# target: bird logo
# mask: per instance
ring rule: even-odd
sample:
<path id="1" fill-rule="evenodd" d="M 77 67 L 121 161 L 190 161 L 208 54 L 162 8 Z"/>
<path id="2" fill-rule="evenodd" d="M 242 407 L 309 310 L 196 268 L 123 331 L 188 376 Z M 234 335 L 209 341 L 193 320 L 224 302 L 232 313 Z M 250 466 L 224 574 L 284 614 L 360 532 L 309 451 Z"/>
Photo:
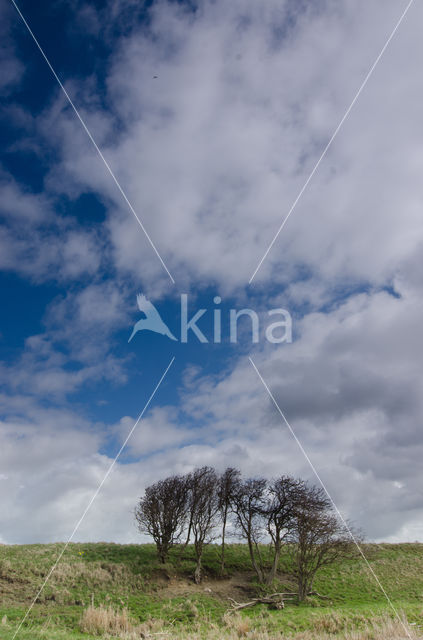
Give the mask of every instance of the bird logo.
<path id="1" fill-rule="evenodd" d="M 137 303 L 140 311 L 145 314 L 146 318 L 141 319 L 134 325 L 132 333 L 128 341 L 128 344 L 138 331 L 147 330 L 155 332 L 166 336 L 172 340 L 178 341 L 177 340 L 168 327 L 163 321 L 159 313 L 155 307 L 144 295 L 138 294 L 137 297 Z"/>

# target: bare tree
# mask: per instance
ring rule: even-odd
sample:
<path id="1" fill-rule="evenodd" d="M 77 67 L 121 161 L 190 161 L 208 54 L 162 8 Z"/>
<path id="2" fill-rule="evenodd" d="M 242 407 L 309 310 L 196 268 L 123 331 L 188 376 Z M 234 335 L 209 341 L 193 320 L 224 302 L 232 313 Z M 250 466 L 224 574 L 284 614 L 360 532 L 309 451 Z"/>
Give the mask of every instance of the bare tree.
<path id="1" fill-rule="evenodd" d="M 266 501 L 266 489 L 267 481 L 263 478 L 256 479 L 248 479 L 238 484 L 232 496 L 232 506 L 242 537 L 246 539 L 249 551 L 251 562 L 258 579 L 262 584 L 265 580 L 265 568 L 260 545 L 266 530 L 265 525 Z"/>
<path id="2" fill-rule="evenodd" d="M 217 516 L 219 511 L 218 488 L 218 478 L 214 469 L 210 467 L 203 467 L 193 471 L 189 476 L 188 487 L 189 485 L 189 496 L 190 526 L 194 539 L 194 546 L 196 558 L 196 566 L 194 574 L 194 579 L 197 584 L 201 583 L 202 573 L 202 559 L 205 545 L 212 541 L 215 528 L 217 524 Z"/>
<path id="3" fill-rule="evenodd" d="M 139 530 L 152 536 L 155 541 L 159 558 L 164 564 L 167 560 L 170 548 L 179 541 L 185 527 L 187 518 L 187 505 L 186 482 L 183 477 L 175 475 L 160 481 L 146 488 L 145 492 L 135 509 L 135 516 Z"/>
<path id="4" fill-rule="evenodd" d="M 220 568 L 222 575 L 225 568 L 225 539 L 228 516 L 231 508 L 231 503 L 234 495 L 240 482 L 240 471 L 229 466 L 220 477 L 219 480 L 218 493 L 219 509 L 222 522 L 221 549 L 221 566 Z"/>
<path id="5" fill-rule="evenodd" d="M 303 489 L 297 493 L 293 525 L 289 535 L 290 543 L 287 547 L 292 555 L 293 565 L 293 570 L 298 582 L 298 597 L 301 602 L 312 591 L 314 578 L 319 569 L 334 562 L 340 558 L 355 554 L 355 549 L 350 534 L 345 526 L 332 511 L 332 505 L 322 488 L 304 484 Z"/>
<path id="6" fill-rule="evenodd" d="M 283 476 L 272 481 L 268 487 L 268 499 L 265 507 L 266 525 L 267 531 L 271 538 L 273 545 L 273 560 L 267 578 L 268 585 L 276 578 L 283 543 L 285 539 L 289 534 L 292 527 L 297 502 L 304 489 L 304 481 L 292 478 L 288 476 Z"/>
<path id="7" fill-rule="evenodd" d="M 293 519 L 296 512 L 296 503 L 304 488 L 304 482 L 287 476 L 283 476 L 268 483 L 265 479 L 249 479 L 243 482 L 239 482 L 233 492 L 232 507 L 242 534 L 248 545 L 252 565 L 260 582 L 271 584 L 276 577 L 283 543 L 290 532 L 293 525 Z M 271 543 L 267 548 L 265 557 L 262 541 L 270 536 Z"/>
<path id="8" fill-rule="evenodd" d="M 188 523 L 185 541 L 182 547 L 182 551 L 184 551 L 189 543 L 191 537 L 193 520 L 195 509 L 195 505 L 197 500 L 198 488 L 202 476 L 206 474 L 211 470 L 214 470 L 210 467 L 204 466 L 205 467 L 198 468 L 184 476 L 185 488 L 188 510 Z"/>
<path id="9" fill-rule="evenodd" d="M 201 582 L 204 547 L 215 538 L 216 527 L 221 523 L 222 535 L 221 570 L 224 571 L 226 530 L 229 514 L 233 515 L 240 535 L 246 540 L 252 565 L 259 582 L 271 584 L 276 577 L 282 549 L 284 544 L 291 558 L 292 570 L 298 582 L 298 597 L 301 602 L 311 592 L 316 574 L 323 567 L 355 552 L 348 529 L 333 513 L 331 502 L 322 489 L 306 484 L 303 480 L 282 476 L 268 483 L 264 478 L 242 479 L 238 470 L 229 467 L 219 478 L 213 468 L 205 466 L 183 476 L 172 476 L 147 487 L 135 510 L 135 517 L 140 531 L 150 534 L 154 539 L 161 562 L 165 563 L 171 549 L 186 531 L 185 548 L 192 535 L 196 561 L 194 577 L 196 583 Z M 266 551 L 262 542 L 271 539 Z"/>

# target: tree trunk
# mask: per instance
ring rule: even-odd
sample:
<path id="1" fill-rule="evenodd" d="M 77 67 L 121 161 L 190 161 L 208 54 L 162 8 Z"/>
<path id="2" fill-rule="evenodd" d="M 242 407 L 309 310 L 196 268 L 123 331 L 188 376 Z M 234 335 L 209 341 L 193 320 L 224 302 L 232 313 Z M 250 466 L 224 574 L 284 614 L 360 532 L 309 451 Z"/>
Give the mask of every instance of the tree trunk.
<path id="1" fill-rule="evenodd" d="M 191 515 L 188 528 L 187 535 L 186 539 L 184 543 L 181 547 L 181 549 L 180 553 L 182 554 L 185 550 L 188 545 L 191 534 L 192 526 L 192 517 Z"/>
<path id="2" fill-rule="evenodd" d="M 300 577 L 298 581 L 298 597 L 300 602 L 304 601 L 307 595 L 308 590 L 307 586 L 307 582 L 306 578 Z"/>
<path id="3" fill-rule="evenodd" d="M 276 577 L 279 564 L 280 555 L 281 551 L 281 546 L 280 542 L 275 542 L 274 549 L 274 556 L 272 566 L 269 573 L 267 580 L 267 582 L 269 585 L 274 581 Z"/>
<path id="4" fill-rule="evenodd" d="M 184 550 L 186 548 L 189 542 L 191 534 L 191 529 L 192 525 L 190 522 L 187 534 L 187 537 L 185 542 L 183 546 Z"/>
<path id="5" fill-rule="evenodd" d="M 223 520 L 222 534 L 221 555 L 221 564 L 220 571 L 222 575 L 224 573 L 225 563 L 225 536 L 226 526 L 227 514 L 227 510 L 225 507 L 225 510 Z"/>
<path id="6" fill-rule="evenodd" d="M 202 575 L 201 576 L 202 563 L 201 565 L 202 554 L 197 557 L 197 562 L 194 574 L 194 580 L 196 584 L 200 584 L 201 583 Z"/>
<path id="7" fill-rule="evenodd" d="M 253 545 L 251 539 L 248 539 L 248 545 L 250 556 L 251 562 L 260 583 L 264 583 L 264 578 L 263 573 L 256 561 Z"/>
<path id="8" fill-rule="evenodd" d="M 163 564 L 165 564 L 167 560 L 168 554 L 167 549 L 166 549 L 161 545 L 157 545 L 157 550 L 160 562 Z"/>

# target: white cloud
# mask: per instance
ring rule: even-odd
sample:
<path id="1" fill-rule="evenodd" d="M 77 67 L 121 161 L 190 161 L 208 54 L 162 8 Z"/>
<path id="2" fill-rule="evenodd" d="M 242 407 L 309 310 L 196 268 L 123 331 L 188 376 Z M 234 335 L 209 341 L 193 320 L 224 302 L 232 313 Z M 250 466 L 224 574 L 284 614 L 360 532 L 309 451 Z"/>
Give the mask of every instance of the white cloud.
<path id="1" fill-rule="evenodd" d="M 37 283 L 47 281 L 67 282 L 88 276 L 95 277 L 101 266 L 101 252 L 104 248 L 105 242 L 101 235 L 86 229 L 78 229 L 76 220 L 63 217 L 55 212 L 54 208 L 56 203 L 44 193 L 32 193 L 21 186 L 6 172 L 0 172 L 0 215 L 3 223 L 0 232 L 0 269 L 7 271 L 14 271 Z"/>
<path id="2" fill-rule="evenodd" d="M 163 1 L 154 6 L 151 30 L 134 29 L 114 46 L 103 103 L 99 103 L 95 78 L 67 85 L 124 188 L 180 286 L 216 284 L 222 294 L 240 293 L 402 11 L 397 2 L 349 3 L 213 2 L 203 1 L 195 14 Z M 370 536 L 413 539 L 421 530 L 421 392 L 421 202 L 420 85 L 416 80 L 423 47 L 419 30 L 423 8 L 415 3 L 260 271 L 256 282 L 275 290 L 287 284 L 286 297 L 295 308 L 307 305 L 307 315 L 295 324 L 299 335 L 293 345 L 259 350 L 254 357 L 332 494 L 347 515 L 363 523 Z M 127 279 L 159 294 L 169 291 L 167 277 L 61 94 L 35 123 L 44 140 L 62 155 L 45 180 L 47 195 L 30 194 L 11 181 L 4 185 L 4 208 L 9 221 L 1 238 L 1 265 L 39 281 L 51 277 L 63 282 L 89 276 L 92 282 L 56 301 L 46 315 L 46 333 L 29 338 L 21 361 L 7 371 L 17 393 L 24 388 L 40 395 L 69 391 L 92 379 L 125 380 L 124 364 L 107 354 L 112 332 L 127 322 Z M 247 360 L 241 358 L 215 378 L 191 371 L 178 406 L 155 408 L 135 433 L 128 452 L 145 460 L 118 465 L 80 531 L 80 539 L 136 539 L 130 511 L 144 484 L 173 471 L 184 471 L 201 464 L 236 465 L 248 473 L 313 475 L 271 404 Z M 9 541 L 66 538 L 110 462 L 97 432 L 66 411 L 41 413 L 26 399 L 16 395 L 15 404 L 24 417 L 4 420 L 3 439 L 13 465 L 5 462 L 2 484 L 10 521 L 1 534 Z M 58 193 L 74 198 L 90 189 L 100 193 L 108 215 L 103 229 L 97 233 L 60 221 L 53 211 Z M 110 430 L 122 440 L 133 419 L 126 415 Z M 105 262 L 118 274 L 114 283 L 95 278 Z M 343 291 L 365 286 L 369 289 L 341 303 Z M 79 370 L 66 368 L 68 355 L 78 355 Z M 90 13 L 90 32 L 98 32 L 99 17 Z M 45 215 L 56 233 L 40 229 Z M 392 284 L 402 297 L 395 297 L 382 289 Z M 28 510 L 35 514 L 30 530 L 26 527 Z M 66 344 L 67 356 L 55 347 Z M 328 313 L 315 311 L 327 303 Z M 195 423 L 195 434 L 185 425 Z"/>
<path id="3" fill-rule="evenodd" d="M 325 3 L 295 10 L 291 3 L 268 3 L 258 10 L 255 3 L 202 3 L 195 15 L 175 5 L 158 3 L 153 11 L 152 31 L 136 30 L 116 48 L 108 78 L 108 96 L 115 114 L 125 125 L 119 137 L 114 132 L 114 120 L 96 107 L 95 89 L 90 110 L 83 111 L 121 183 L 179 282 L 218 283 L 226 292 L 245 284 L 401 13 L 397 3 Z M 421 57 L 421 44 L 417 27 L 420 5 L 412 8 L 258 276 L 262 282 L 292 280 L 298 265 L 322 275 L 326 288 L 344 280 L 389 281 L 421 241 L 418 202 L 421 200 L 419 130 L 420 89 L 409 61 Z M 90 186 L 114 201 L 119 210 L 111 208 L 108 223 L 118 267 L 148 281 L 161 277 L 161 267 L 72 113 L 56 112 L 55 121 L 62 144 L 63 164 L 74 189 Z M 83 101 L 90 104 L 88 85 Z M 374 251 L 375 242 L 385 250 Z"/>
<path id="4" fill-rule="evenodd" d="M 419 488 L 423 480 L 420 462 L 423 451 L 418 427 L 423 410 L 418 375 L 420 369 L 419 324 L 408 311 L 421 304 L 418 291 L 401 289 L 401 299 L 384 292 L 357 295 L 327 314 L 318 313 L 305 317 L 300 326 L 300 339 L 291 345 L 258 347 L 253 358 L 342 513 L 362 526 L 371 539 L 414 539 L 422 534 L 423 506 Z M 245 355 L 235 359 L 230 368 L 215 376 L 203 375 L 201 368 L 190 368 L 185 374 L 178 404 L 153 407 L 137 427 L 123 455 L 78 534 L 77 539 L 113 539 L 128 542 L 139 538 L 133 525 L 132 508 L 146 485 L 173 472 L 185 472 L 198 465 L 211 464 L 219 469 L 237 465 L 245 474 L 273 476 L 288 472 L 317 482 L 309 465 L 273 405 Z M 7 500 L 13 501 L 2 536 L 8 540 L 65 539 L 112 461 L 112 456 L 131 429 L 136 419 L 128 415 L 106 430 L 101 424 L 95 428 L 68 410 L 42 410 L 28 398 L 5 399 L 8 410 L 2 430 L 4 461 L 0 471 L 9 477 L 0 484 Z M 34 516 L 24 532 L 19 529 L 30 504 Z M 108 455 L 103 452 L 107 440 L 114 443 Z"/>
<path id="5" fill-rule="evenodd" d="M 100 283 L 94 283 L 76 291 L 70 290 L 65 296 L 56 298 L 47 309 L 44 319 L 45 330 L 41 333 L 28 336 L 25 340 L 24 348 L 17 358 L 6 363 L 0 363 L 0 371 L 6 387 L 16 392 L 31 393 L 43 398 L 52 397 L 63 397 L 76 391 L 88 383 L 105 381 L 120 385 L 127 381 L 126 364 L 129 356 L 118 356 L 112 353 L 111 335 L 123 326 L 130 327 L 126 287 L 116 282 L 108 281 Z"/>

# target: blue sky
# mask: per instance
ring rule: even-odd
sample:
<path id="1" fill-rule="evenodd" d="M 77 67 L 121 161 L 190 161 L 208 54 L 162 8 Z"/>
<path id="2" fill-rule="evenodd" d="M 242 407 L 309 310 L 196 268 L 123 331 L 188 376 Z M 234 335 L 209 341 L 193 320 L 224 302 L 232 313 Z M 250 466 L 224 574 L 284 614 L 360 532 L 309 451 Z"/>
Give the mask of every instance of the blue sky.
<path id="1" fill-rule="evenodd" d="M 420 86 L 416 80 L 423 50 L 417 27 L 422 9 L 416 5 L 406 17 L 250 286 L 248 281 L 404 9 L 395 2 L 299 2 L 149 2 L 19 2 L 19 6 L 175 280 L 173 285 L 12 5 L 2 5 L 1 150 L 0 170 L 1 402 L 2 449 L 0 490 L 6 506 L 0 536 L 7 543 L 66 539 L 173 355 L 173 365 L 76 539 L 138 540 L 129 512 L 147 482 L 203 464 L 239 466 L 245 473 L 271 475 L 290 473 L 313 479 L 312 471 L 282 423 L 249 362 L 251 354 L 340 508 L 374 539 L 410 540 L 423 537 L 423 506 L 420 495 L 421 414 L 421 200 Z M 210 334 L 214 295 L 222 297 L 223 344 L 200 344 L 193 336 L 186 345 L 146 331 L 127 342 L 134 323 L 141 318 L 135 299 L 139 292 L 147 294 L 177 337 L 180 333 L 180 293 L 188 293 L 190 309 L 209 309 L 199 324 Z M 246 320 L 238 344 L 229 343 L 227 323 L 229 308 L 257 310 L 262 328 L 260 343 L 252 346 Z M 287 308 L 293 319 L 293 344 L 270 344 L 263 339 L 268 309 Z"/>

